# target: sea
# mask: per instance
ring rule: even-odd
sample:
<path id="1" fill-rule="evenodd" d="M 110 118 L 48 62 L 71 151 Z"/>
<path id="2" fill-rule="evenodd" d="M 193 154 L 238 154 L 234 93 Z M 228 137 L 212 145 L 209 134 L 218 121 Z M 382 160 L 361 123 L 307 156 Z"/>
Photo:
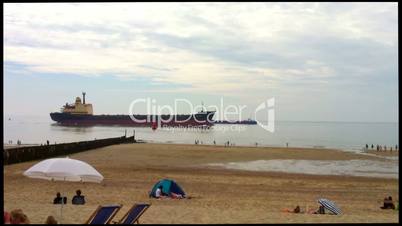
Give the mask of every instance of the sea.
<path id="1" fill-rule="evenodd" d="M 217 124 L 209 129 L 169 128 L 159 128 L 155 129 L 139 127 L 103 126 L 80 127 L 74 126 L 61 126 L 52 121 L 49 116 L 36 116 L 4 115 L 3 139 L 5 144 L 11 142 L 16 145 L 18 139 L 23 144 L 45 144 L 48 139 L 51 144 L 56 143 L 72 142 L 124 136 L 135 136 L 136 139 L 151 143 L 163 143 L 192 144 L 197 143 L 207 145 L 223 145 L 228 142 L 235 146 L 283 147 L 333 148 L 345 151 L 365 154 L 361 151 L 367 145 L 380 145 L 394 148 L 398 143 L 399 122 L 338 122 L 286 121 L 275 121 L 274 132 L 268 131 L 258 125 L 227 125 Z M 287 171 L 287 172 L 304 170 L 312 173 L 321 171 L 319 166 L 325 166 L 327 174 L 343 174 L 394 177 L 398 177 L 398 157 L 388 158 L 389 164 L 380 161 L 377 165 L 372 162 L 351 161 L 346 165 L 352 170 L 347 170 L 344 163 L 340 161 L 325 162 L 307 161 L 264 161 L 225 164 L 221 167 L 268 171 Z M 339 170 L 342 165 L 345 170 Z"/>

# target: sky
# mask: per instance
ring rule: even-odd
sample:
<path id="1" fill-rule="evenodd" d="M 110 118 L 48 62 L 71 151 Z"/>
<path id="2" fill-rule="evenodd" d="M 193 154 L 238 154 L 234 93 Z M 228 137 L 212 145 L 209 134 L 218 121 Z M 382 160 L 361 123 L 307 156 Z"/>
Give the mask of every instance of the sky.
<path id="1" fill-rule="evenodd" d="M 173 105 L 176 98 L 188 99 L 194 105 L 226 105 L 246 106 L 242 118 L 254 117 L 256 107 L 270 98 L 275 98 L 275 120 L 325 121 L 398 122 L 398 3 L 374 3 L 35 3 L 4 3 L 4 60 L 3 64 L 4 78 L 4 115 L 47 115 L 51 112 L 58 111 L 67 102 L 71 103 L 85 90 L 87 102 L 92 103 L 95 114 L 127 114 L 131 102 L 139 98 L 153 98 L 158 105 Z M 134 108 L 134 113 L 146 113 L 145 106 Z M 177 113 L 186 113 L 188 108 L 180 106 Z"/>

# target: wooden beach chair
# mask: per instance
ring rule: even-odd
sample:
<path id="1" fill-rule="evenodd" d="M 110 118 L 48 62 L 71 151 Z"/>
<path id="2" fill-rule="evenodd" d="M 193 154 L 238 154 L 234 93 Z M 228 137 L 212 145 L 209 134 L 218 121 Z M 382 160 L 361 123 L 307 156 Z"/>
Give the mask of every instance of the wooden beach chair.
<path id="1" fill-rule="evenodd" d="M 110 223 L 112 219 L 121 208 L 123 206 L 118 204 L 116 205 L 99 205 L 98 207 L 89 218 L 85 223 L 86 224 L 108 224 Z"/>
<path id="2" fill-rule="evenodd" d="M 137 222 L 139 225 L 139 219 L 144 212 L 149 208 L 151 204 L 134 204 L 126 214 L 117 222 L 113 222 L 113 223 L 118 224 L 134 224 Z"/>

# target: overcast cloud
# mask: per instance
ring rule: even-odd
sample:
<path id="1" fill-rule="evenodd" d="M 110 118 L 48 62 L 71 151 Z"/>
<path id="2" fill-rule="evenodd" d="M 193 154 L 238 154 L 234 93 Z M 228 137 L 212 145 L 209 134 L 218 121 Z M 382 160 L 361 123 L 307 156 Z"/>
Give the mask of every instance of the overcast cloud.
<path id="1" fill-rule="evenodd" d="M 151 84 L 166 84 L 162 86 L 150 86 L 146 89 L 157 92 L 191 94 L 206 94 L 233 97 L 238 103 L 255 105 L 265 98 L 276 96 L 283 119 L 295 119 L 397 121 L 398 110 L 398 14 L 397 3 L 148 3 L 20 4 L 6 3 L 4 7 L 4 61 L 6 76 L 29 74 L 64 74 L 96 78 L 104 76 L 120 80 L 144 79 Z M 12 112 L 17 111 L 9 101 L 4 106 Z M 335 105 L 340 102 L 344 104 L 341 110 Z M 12 95 L 9 87 L 5 94 Z M 387 109 L 378 111 L 378 107 Z"/>

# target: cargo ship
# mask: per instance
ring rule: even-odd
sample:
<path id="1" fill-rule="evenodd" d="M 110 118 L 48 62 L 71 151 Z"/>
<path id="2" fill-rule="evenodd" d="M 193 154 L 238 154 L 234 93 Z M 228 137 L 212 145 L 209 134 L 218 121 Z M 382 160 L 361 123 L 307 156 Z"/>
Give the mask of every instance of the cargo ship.
<path id="1" fill-rule="evenodd" d="M 85 98 L 86 93 L 82 92 L 83 98 L 82 103 L 80 97 L 76 97 L 75 104 L 70 104 L 66 103 L 61 109 L 61 112 L 54 112 L 50 113 L 51 119 L 61 125 L 85 126 L 98 125 L 114 125 L 140 127 L 150 127 L 154 129 L 158 126 L 163 127 L 193 127 L 208 128 L 214 125 L 213 116 L 214 118 L 215 111 L 203 111 L 193 114 L 162 115 L 146 115 L 142 114 L 124 115 L 94 115 L 92 104 L 86 103 Z"/>

